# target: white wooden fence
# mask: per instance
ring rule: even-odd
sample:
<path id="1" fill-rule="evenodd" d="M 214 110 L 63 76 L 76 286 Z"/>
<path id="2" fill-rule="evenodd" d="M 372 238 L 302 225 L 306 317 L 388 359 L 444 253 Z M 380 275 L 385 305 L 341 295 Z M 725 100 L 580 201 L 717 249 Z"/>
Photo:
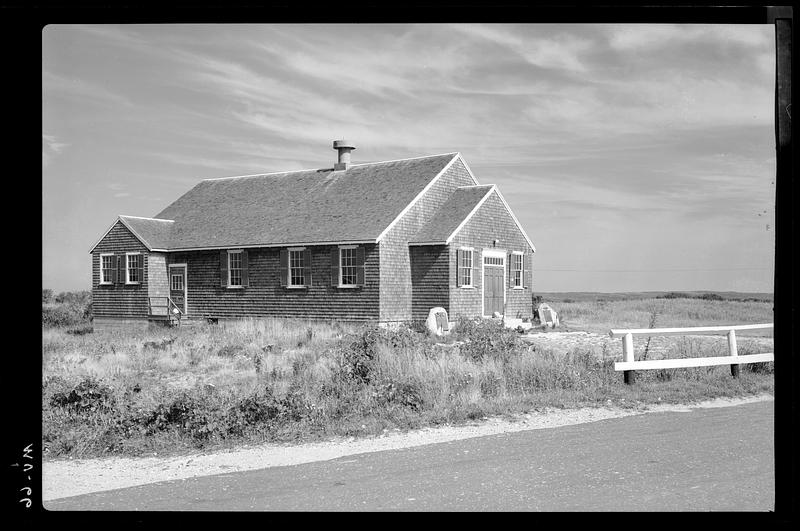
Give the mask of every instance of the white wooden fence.
<path id="1" fill-rule="evenodd" d="M 624 371 L 624 381 L 629 384 L 634 382 L 634 370 L 640 370 L 691 367 L 723 365 L 730 365 L 732 376 L 738 377 L 740 364 L 774 361 L 774 353 L 764 353 L 738 356 L 737 349 L 735 330 L 751 330 L 773 328 L 774 323 L 764 324 L 678 328 L 630 329 L 617 330 L 612 328 L 609 334 L 612 338 L 623 337 L 623 362 L 615 362 L 615 371 Z M 634 361 L 633 336 L 660 336 L 716 333 L 727 332 L 729 351 L 730 356 Z"/>

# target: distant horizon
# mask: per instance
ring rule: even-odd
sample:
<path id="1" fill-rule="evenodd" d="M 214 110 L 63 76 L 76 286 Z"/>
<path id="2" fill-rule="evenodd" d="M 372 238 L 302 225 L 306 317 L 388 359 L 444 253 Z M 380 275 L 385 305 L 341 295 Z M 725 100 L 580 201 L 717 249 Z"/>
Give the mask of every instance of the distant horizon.
<path id="1" fill-rule="evenodd" d="M 329 167 L 335 159 L 331 141 L 344 138 L 355 144 L 353 164 L 460 152 L 480 184 L 496 184 L 535 246 L 533 291 L 614 293 L 688 291 L 770 293 L 774 290 L 775 200 L 775 31 L 767 24 L 54 24 L 42 30 L 42 284 L 57 292 L 82 290 L 91 285 L 91 248 L 120 213 L 151 218 L 204 179 Z"/>

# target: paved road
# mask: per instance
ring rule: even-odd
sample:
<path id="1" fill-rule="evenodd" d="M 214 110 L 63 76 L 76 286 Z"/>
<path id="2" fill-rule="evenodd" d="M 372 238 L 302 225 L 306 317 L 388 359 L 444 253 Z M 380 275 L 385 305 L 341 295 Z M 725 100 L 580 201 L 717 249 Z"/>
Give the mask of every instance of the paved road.
<path id="1" fill-rule="evenodd" d="M 349 456 L 329 461 L 172 481 L 46 501 L 47 510 L 188 510 L 219 511 L 239 510 L 368 511 L 392 510 L 409 511 L 717 511 L 766 511 L 774 509 L 775 490 L 773 450 L 774 403 L 769 401 L 722 408 L 649 414 L 555 428 L 511 433 L 417 447 Z"/>

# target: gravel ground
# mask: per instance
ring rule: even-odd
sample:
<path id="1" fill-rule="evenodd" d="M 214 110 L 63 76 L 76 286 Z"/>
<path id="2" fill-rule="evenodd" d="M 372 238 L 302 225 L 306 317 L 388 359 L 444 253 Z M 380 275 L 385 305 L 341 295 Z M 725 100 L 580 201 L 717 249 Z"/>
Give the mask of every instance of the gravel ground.
<path id="1" fill-rule="evenodd" d="M 688 411 L 693 408 L 720 407 L 773 399 L 772 395 L 760 395 L 754 397 L 738 399 L 717 399 L 690 405 L 640 405 L 634 409 L 623 409 L 607 407 L 565 410 L 555 409 L 520 416 L 512 421 L 496 418 L 486 419 L 471 425 L 422 429 L 404 433 L 390 432 L 378 437 L 362 439 L 346 439 L 292 446 L 270 444 L 211 453 L 201 453 L 176 457 L 113 458 L 47 461 L 43 463 L 42 480 L 42 500 L 48 500 L 163 481 L 327 460 L 350 455 L 411 447 L 496 434 L 569 425 L 654 412 L 673 411 Z"/>

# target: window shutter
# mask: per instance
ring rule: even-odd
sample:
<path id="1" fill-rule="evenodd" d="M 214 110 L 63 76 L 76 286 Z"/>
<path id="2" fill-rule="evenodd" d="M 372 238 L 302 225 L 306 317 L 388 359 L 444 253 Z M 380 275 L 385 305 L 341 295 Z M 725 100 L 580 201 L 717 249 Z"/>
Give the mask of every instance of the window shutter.
<path id="1" fill-rule="evenodd" d="M 356 250 L 356 263 L 357 267 L 356 271 L 357 275 L 357 285 L 361 286 L 365 286 L 365 249 L 362 247 L 358 247 Z"/>
<path id="2" fill-rule="evenodd" d="M 526 284 L 525 269 L 525 254 L 524 254 L 522 255 L 521 256 L 521 267 L 522 271 L 521 276 L 521 285 L 523 288 L 527 288 Z"/>
<path id="3" fill-rule="evenodd" d="M 470 252 L 472 257 L 472 275 L 471 286 L 477 286 L 477 275 L 481 267 L 481 263 L 483 259 L 481 254 L 477 253 L 473 250 L 467 252 Z"/>
<path id="4" fill-rule="evenodd" d="M 330 261 L 331 281 L 331 286 L 338 286 L 339 282 L 339 267 L 340 251 L 338 247 L 335 247 L 331 249 Z"/>
<path id="5" fill-rule="evenodd" d="M 508 253 L 506 258 L 507 264 L 507 272 L 508 270 L 507 276 L 508 280 L 507 281 L 507 288 L 512 288 L 514 285 L 514 281 L 513 276 L 514 266 L 513 261 L 514 257 L 513 253 Z"/>
<path id="6" fill-rule="evenodd" d="M 305 283 L 304 285 L 308 286 L 312 286 L 312 256 L 311 249 L 306 248 L 303 252 L 304 278 Z"/>
<path id="7" fill-rule="evenodd" d="M 146 255 L 142 254 L 143 255 L 139 255 L 139 260 L 137 270 L 137 277 L 140 283 L 145 281 L 144 274 L 144 262 Z"/>
<path id="8" fill-rule="evenodd" d="M 462 266 L 464 262 L 465 255 L 467 251 L 462 250 L 458 249 L 457 252 L 457 287 L 463 286 L 465 281 L 463 273 Z"/>
<path id="9" fill-rule="evenodd" d="M 248 250 L 243 250 L 241 254 L 241 261 L 242 273 L 241 271 L 242 279 L 242 286 L 247 287 L 249 286 L 249 282 L 248 259 Z"/>
<path id="10" fill-rule="evenodd" d="M 279 269 L 281 286 L 285 287 L 288 286 L 288 250 L 282 248 L 279 255 Z"/>
<path id="11" fill-rule="evenodd" d="M 125 277 L 125 272 L 124 268 L 126 267 L 125 260 L 125 255 L 116 255 L 117 263 L 117 277 L 116 281 L 120 284 L 124 284 L 126 276 Z"/>
<path id="12" fill-rule="evenodd" d="M 228 252 L 224 250 L 220 252 L 220 283 L 221 287 L 228 287 Z"/>

